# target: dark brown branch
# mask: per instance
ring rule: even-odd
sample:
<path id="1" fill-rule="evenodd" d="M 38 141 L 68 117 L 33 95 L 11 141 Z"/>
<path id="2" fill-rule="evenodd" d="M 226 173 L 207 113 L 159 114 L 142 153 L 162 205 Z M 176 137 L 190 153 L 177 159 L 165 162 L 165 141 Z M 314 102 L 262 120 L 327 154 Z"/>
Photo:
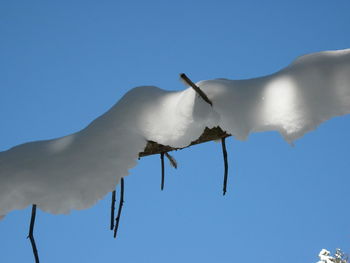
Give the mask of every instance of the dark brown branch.
<path id="1" fill-rule="evenodd" d="M 116 195 L 116 191 L 115 189 L 112 193 L 111 211 L 111 217 L 110 226 L 110 230 L 113 230 L 114 228 L 114 219 L 115 209 Z"/>
<path id="2" fill-rule="evenodd" d="M 163 192 L 164 186 L 165 173 L 164 160 L 164 154 L 163 151 L 160 155 L 161 161 L 161 189 Z"/>
<path id="3" fill-rule="evenodd" d="M 183 73 L 181 73 L 180 76 L 180 78 L 186 82 L 186 84 L 187 84 L 193 88 L 200 96 L 202 99 L 212 106 L 212 102 L 211 101 L 203 91 L 194 83 Z"/>
<path id="4" fill-rule="evenodd" d="M 159 144 L 153 141 L 148 141 L 148 142 L 144 150 L 144 151 L 139 153 L 139 157 L 143 157 L 151 155 L 159 154 L 163 152 L 167 152 L 175 150 L 179 150 L 198 144 L 210 141 L 219 140 L 221 140 L 221 138 L 225 138 L 231 136 L 231 135 L 222 130 L 220 127 L 215 127 L 213 128 L 205 128 L 205 129 L 200 137 L 196 140 L 192 142 L 187 146 L 186 147 L 176 148 L 169 146 Z"/>
<path id="5" fill-rule="evenodd" d="M 227 138 L 222 138 L 221 140 L 222 144 L 222 148 L 224 161 L 224 176 L 223 191 L 223 195 L 227 194 L 226 193 L 227 187 L 228 171 L 228 166 L 227 153 L 225 139 Z"/>
<path id="6" fill-rule="evenodd" d="M 119 225 L 119 223 L 121 215 L 123 205 L 124 201 L 124 178 L 121 178 L 120 187 L 121 190 L 120 195 L 120 199 L 118 211 L 117 216 L 115 220 L 114 234 L 114 238 L 116 238 Z"/>
<path id="7" fill-rule="evenodd" d="M 34 232 L 34 228 L 36 215 L 36 204 L 33 204 L 32 208 L 31 217 L 29 232 L 27 239 L 28 238 L 29 238 L 32 246 L 33 253 L 35 258 L 35 262 L 38 263 L 39 263 L 39 258 L 37 249 L 33 233 Z"/>
<path id="8" fill-rule="evenodd" d="M 173 166 L 176 170 L 177 168 L 177 162 L 174 157 L 169 154 L 168 152 L 165 152 L 165 155 L 168 159 L 172 167 Z"/>

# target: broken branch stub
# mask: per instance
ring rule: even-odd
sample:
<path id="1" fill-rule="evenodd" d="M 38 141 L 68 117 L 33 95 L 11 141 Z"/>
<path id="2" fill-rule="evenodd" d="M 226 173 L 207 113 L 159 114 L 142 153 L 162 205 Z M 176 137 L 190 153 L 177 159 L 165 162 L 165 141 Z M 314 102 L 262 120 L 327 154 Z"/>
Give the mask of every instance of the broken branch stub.
<path id="1" fill-rule="evenodd" d="M 193 88 L 199 95 L 202 99 L 212 106 L 213 105 L 212 102 L 202 90 L 193 82 L 187 77 L 185 73 L 181 73 L 180 76 L 180 77 L 185 83 Z"/>
<path id="2" fill-rule="evenodd" d="M 173 156 L 172 156 L 167 152 L 165 152 L 165 155 L 168 159 L 172 167 L 174 167 L 176 170 L 178 165 L 177 162 Z"/>

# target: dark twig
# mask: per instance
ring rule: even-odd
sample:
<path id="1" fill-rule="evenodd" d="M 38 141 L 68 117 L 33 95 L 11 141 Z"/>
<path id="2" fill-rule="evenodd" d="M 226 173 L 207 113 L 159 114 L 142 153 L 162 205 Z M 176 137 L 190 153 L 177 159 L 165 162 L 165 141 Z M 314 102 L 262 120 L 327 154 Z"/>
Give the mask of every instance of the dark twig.
<path id="1" fill-rule="evenodd" d="M 223 191 L 223 195 L 227 194 L 226 193 L 227 186 L 228 172 L 228 168 L 227 153 L 225 139 L 227 138 L 222 138 L 221 140 L 222 144 L 222 148 L 224 161 L 224 176 Z"/>
<path id="2" fill-rule="evenodd" d="M 181 73 L 180 76 L 181 79 L 185 81 L 185 83 L 192 87 L 200 96 L 205 101 L 212 106 L 212 102 L 211 101 L 203 91 L 194 83 L 185 75 L 187 74 Z"/>
<path id="3" fill-rule="evenodd" d="M 115 189 L 112 193 L 112 197 L 111 210 L 111 215 L 110 230 L 113 230 L 114 228 L 114 219 L 115 209 L 116 195 L 116 191 Z"/>
<path id="4" fill-rule="evenodd" d="M 34 229 L 35 220 L 36 214 L 36 204 L 33 204 L 32 207 L 31 219 L 30 224 L 29 233 L 27 238 L 29 238 L 32 246 L 33 253 L 35 258 L 35 262 L 38 263 L 39 263 L 39 258 L 37 249 L 33 233 Z"/>
<path id="5" fill-rule="evenodd" d="M 177 168 L 177 162 L 174 157 L 169 154 L 168 152 L 165 152 L 165 155 L 168 159 L 172 167 L 173 166 L 176 170 Z"/>
<path id="6" fill-rule="evenodd" d="M 119 223 L 121 215 L 123 205 L 124 201 L 124 178 L 121 178 L 120 187 L 121 190 L 120 195 L 120 200 L 119 205 L 118 212 L 117 216 L 115 220 L 114 234 L 114 238 L 116 238 L 119 225 Z"/>
<path id="7" fill-rule="evenodd" d="M 163 151 L 160 155 L 161 161 L 161 189 L 163 192 L 164 186 L 165 173 L 164 160 L 164 153 Z"/>

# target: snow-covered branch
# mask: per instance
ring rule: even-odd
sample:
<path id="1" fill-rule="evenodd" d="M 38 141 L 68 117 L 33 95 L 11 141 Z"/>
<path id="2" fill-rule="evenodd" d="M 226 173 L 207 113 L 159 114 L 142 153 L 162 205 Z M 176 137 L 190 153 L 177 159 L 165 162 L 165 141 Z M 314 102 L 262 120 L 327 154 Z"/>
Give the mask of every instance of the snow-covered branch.
<path id="1" fill-rule="evenodd" d="M 251 132 L 274 130 L 280 132 L 287 142 L 292 142 L 307 132 L 314 129 L 322 122 L 332 117 L 350 113 L 350 49 L 345 50 L 321 52 L 301 57 L 284 69 L 272 75 L 248 80 L 236 80 L 220 79 L 201 81 L 196 84 L 212 104 L 207 103 L 192 87 L 181 91 L 166 91 L 153 86 L 138 87 L 131 90 L 105 114 L 98 118 L 82 131 L 58 139 L 26 143 L 0 153 L 0 218 L 15 209 L 22 209 L 35 203 L 39 209 L 52 213 L 66 213 L 73 209 L 85 209 L 94 204 L 108 193 L 113 191 L 122 178 L 128 175 L 128 170 L 135 166 L 139 157 L 183 148 L 207 141 L 224 138 L 231 135 L 238 139 L 246 139 Z"/>

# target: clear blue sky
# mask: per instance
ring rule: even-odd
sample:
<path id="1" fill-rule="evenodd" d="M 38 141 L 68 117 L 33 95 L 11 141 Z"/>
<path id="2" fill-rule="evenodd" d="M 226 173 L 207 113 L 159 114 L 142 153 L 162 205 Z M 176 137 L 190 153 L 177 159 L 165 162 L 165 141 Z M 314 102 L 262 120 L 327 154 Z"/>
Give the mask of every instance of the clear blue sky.
<path id="1" fill-rule="evenodd" d="M 78 131 L 107 110 L 132 87 L 143 85 L 155 85 L 167 90 L 180 90 L 185 88 L 178 80 L 178 73 L 185 72 L 195 81 L 222 77 L 234 79 L 249 78 L 269 74 L 287 65 L 299 55 L 324 50 L 350 48 L 350 4 L 349 0 L 327 1 L 152 1 L 31 1 L 1 0 L 0 8 L 0 151 L 24 142 L 58 137 Z M 350 253 L 350 183 L 349 146 L 350 116 L 333 118 L 297 141 L 295 147 L 291 147 L 275 132 L 253 134 L 245 143 L 229 138 L 228 145 L 230 167 L 228 193 L 224 198 L 221 193 L 223 164 L 220 144 L 212 142 L 174 153 L 180 167 L 176 171 L 167 165 L 165 192 L 160 191 L 160 165 L 158 156 L 143 158 L 126 179 L 125 202 L 118 239 L 114 240 L 109 228 L 110 195 L 90 209 L 59 216 L 38 212 L 35 233 L 39 252 L 42 262 L 59 263 L 121 262 L 126 263 L 231 262 L 308 263 L 317 261 L 317 254 L 323 247 L 332 250 L 338 247 Z M 0 263 L 34 262 L 29 240 L 26 239 L 30 216 L 30 208 L 10 213 L 0 224 Z"/>

